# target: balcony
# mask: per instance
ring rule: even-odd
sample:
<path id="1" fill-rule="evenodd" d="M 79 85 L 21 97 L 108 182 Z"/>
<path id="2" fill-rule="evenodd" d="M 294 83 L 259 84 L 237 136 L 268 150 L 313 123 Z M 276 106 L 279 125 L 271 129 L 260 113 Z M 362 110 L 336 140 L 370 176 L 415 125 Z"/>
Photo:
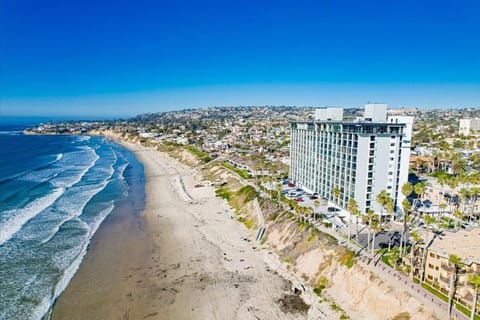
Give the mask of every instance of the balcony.
<path id="1" fill-rule="evenodd" d="M 450 272 L 450 266 L 447 264 L 441 264 L 441 269 L 445 271 Z"/>
<path id="2" fill-rule="evenodd" d="M 440 282 L 444 282 L 443 283 L 448 285 L 450 282 L 450 278 L 441 276 L 439 278 Z"/>

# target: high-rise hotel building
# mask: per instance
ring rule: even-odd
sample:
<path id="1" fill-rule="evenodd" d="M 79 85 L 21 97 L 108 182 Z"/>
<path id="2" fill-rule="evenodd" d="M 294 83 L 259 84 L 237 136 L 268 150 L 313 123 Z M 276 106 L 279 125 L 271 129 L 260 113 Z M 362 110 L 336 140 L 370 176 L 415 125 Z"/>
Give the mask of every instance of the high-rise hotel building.
<path id="1" fill-rule="evenodd" d="M 410 152 L 410 145 L 413 117 L 399 116 L 391 116 L 387 118 L 387 104 L 366 104 L 364 117 L 349 121 L 343 121 L 343 109 L 339 108 L 316 109 L 314 122 L 291 122 L 291 157 L 290 178 L 299 186 L 312 193 L 317 193 L 322 197 L 336 203 L 346 209 L 350 198 L 355 199 L 361 211 L 366 212 L 371 208 L 377 213 L 384 211 L 376 201 L 377 194 L 383 189 L 387 191 L 395 202 L 397 211 L 400 210 L 401 203 L 404 197 L 401 192 L 402 185 L 408 180 L 408 171 Z"/>

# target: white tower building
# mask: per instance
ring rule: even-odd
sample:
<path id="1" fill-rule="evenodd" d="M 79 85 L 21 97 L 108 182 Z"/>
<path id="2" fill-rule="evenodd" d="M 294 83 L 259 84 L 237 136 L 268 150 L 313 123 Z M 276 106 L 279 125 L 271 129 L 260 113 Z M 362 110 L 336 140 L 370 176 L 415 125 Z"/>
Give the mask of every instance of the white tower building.
<path id="1" fill-rule="evenodd" d="M 386 117 L 386 104 L 367 104 L 365 111 L 365 118 L 354 122 L 347 122 L 338 117 L 339 111 L 326 109 L 316 112 L 316 120 L 312 122 L 291 122 L 291 159 L 290 178 L 307 191 L 314 192 L 344 208 L 347 207 L 349 199 L 354 198 L 363 214 L 372 209 L 379 213 L 383 211 L 375 200 L 378 193 L 382 190 L 386 190 L 394 201 L 399 212 L 403 198 L 401 187 L 408 179 L 408 169 L 410 153 L 410 143 L 413 121 L 413 117 Z M 335 188 L 340 191 L 340 196 L 335 200 L 334 193 Z M 325 116 L 317 117 L 317 113 Z"/>

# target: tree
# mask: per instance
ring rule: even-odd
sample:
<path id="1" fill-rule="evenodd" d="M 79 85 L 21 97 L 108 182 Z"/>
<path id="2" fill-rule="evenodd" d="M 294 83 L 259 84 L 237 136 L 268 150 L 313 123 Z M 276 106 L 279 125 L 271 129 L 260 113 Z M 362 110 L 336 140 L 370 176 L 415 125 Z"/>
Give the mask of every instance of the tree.
<path id="1" fill-rule="evenodd" d="M 388 257 L 388 260 L 389 264 L 393 266 L 396 271 L 398 268 L 400 258 L 399 255 L 399 251 L 392 251 Z"/>
<path id="2" fill-rule="evenodd" d="M 393 212 L 393 201 L 390 197 L 389 193 L 384 189 L 382 190 L 381 190 L 379 194 L 377 194 L 376 200 L 377 202 L 382 208 L 387 210 L 391 208 Z M 380 215 L 379 223 L 380 222 L 381 224 L 382 220 L 382 215 Z"/>
<path id="3" fill-rule="evenodd" d="M 403 212 L 404 210 L 403 221 L 403 227 L 401 237 L 400 246 L 400 250 L 401 254 L 403 254 L 404 244 L 404 240 L 406 233 L 407 228 L 407 224 L 409 220 L 409 212 L 410 212 L 412 208 L 410 202 L 405 198 L 402 202 Z"/>
<path id="4" fill-rule="evenodd" d="M 405 198 L 402 202 L 403 214 L 403 227 L 400 244 L 400 252 L 403 253 L 403 244 L 407 227 L 408 218 L 410 213 L 412 209 L 412 207 L 408 199 L 408 197 L 412 194 L 413 190 L 413 186 L 411 183 L 407 182 L 402 186 L 402 194 L 403 194 Z"/>
<path id="5" fill-rule="evenodd" d="M 358 218 L 360 213 L 359 210 L 358 205 L 355 199 L 351 198 L 348 203 L 347 209 L 350 213 L 351 215 L 355 215 L 356 219 L 356 240 L 358 243 L 359 231 L 359 225 Z M 350 235 L 350 230 L 349 233 Z"/>
<path id="6" fill-rule="evenodd" d="M 474 290 L 473 301 L 472 309 L 470 317 L 470 320 L 474 320 L 475 315 L 476 311 L 476 307 L 478 299 L 478 292 L 480 288 L 480 274 L 472 274 L 468 276 L 468 281 L 472 286 Z"/>
<path id="7" fill-rule="evenodd" d="M 276 183 L 277 199 L 278 203 L 282 202 L 281 201 L 281 197 L 282 185 L 281 181 L 278 181 L 277 185 Z"/>
<path id="8" fill-rule="evenodd" d="M 316 208 L 318 211 L 318 208 L 320 205 L 321 204 L 319 200 L 318 199 L 314 201 L 315 210 Z M 316 212 L 314 209 L 314 215 L 313 219 L 314 217 L 314 222 L 316 222 Z"/>
<path id="9" fill-rule="evenodd" d="M 422 260 L 422 274 L 421 281 L 423 282 L 424 280 L 426 264 L 426 258 L 427 250 L 429 246 L 430 242 L 429 241 L 429 237 L 430 225 L 435 222 L 435 218 L 431 217 L 433 216 L 426 215 L 425 217 L 424 215 L 424 219 L 426 227 L 426 237 L 425 246 L 423 251 Z"/>
<path id="10" fill-rule="evenodd" d="M 420 201 L 420 203 L 422 202 L 424 193 L 426 189 L 426 184 L 424 181 L 420 181 L 415 184 L 413 188 L 414 189 L 413 191 L 417 196 L 416 202 Z M 414 206 L 414 207 L 416 211 L 417 205 Z"/>
<path id="11" fill-rule="evenodd" d="M 458 269 L 461 266 L 462 262 L 461 258 L 454 254 L 450 254 L 449 256 L 450 270 L 450 276 L 449 291 L 448 300 L 449 312 L 449 316 L 451 316 L 452 306 L 452 302 L 454 297 L 456 286 L 456 281 L 457 277 Z"/>
<path id="12" fill-rule="evenodd" d="M 373 233 L 373 238 L 371 252 L 371 258 L 373 261 L 375 249 L 375 242 L 376 232 L 379 232 L 381 229 L 381 224 L 376 221 L 373 221 L 371 226 Z"/>
<path id="13" fill-rule="evenodd" d="M 367 213 L 368 225 L 368 236 L 366 249 L 368 252 L 370 243 L 371 237 L 371 228 L 373 220 L 373 219 L 375 216 L 376 215 L 373 209 L 369 209 Z"/>
<path id="14" fill-rule="evenodd" d="M 410 235 L 412 239 L 412 244 L 410 253 L 411 265 L 411 273 L 412 279 L 414 278 L 415 262 L 414 263 L 415 257 L 415 248 L 416 244 L 422 242 L 423 240 L 420 236 L 416 231 L 412 231 Z"/>
<path id="15" fill-rule="evenodd" d="M 335 200 L 338 205 L 338 199 L 339 199 L 341 194 L 341 190 L 337 187 L 334 187 L 336 188 L 333 188 L 332 193 L 333 193 L 333 197 Z"/>
<path id="16" fill-rule="evenodd" d="M 467 163 L 465 159 L 462 158 L 461 154 L 456 153 L 456 154 L 453 155 L 452 160 L 452 170 L 455 175 L 456 176 L 457 176 L 466 172 L 467 167 Z"/>
<path id="17" fill-rule="evenodd" d="M 472 201 L 471 208 L 472 206 L 471 212 L 471 216 L 475 215 L 475 209 L 477 205 L 478 198 L 480 197 L 480 187 L 472 187 L 470 190 L 471 197 Z"/>
<path id="18" fill-rule="evenodd" d="M 463 212 L 462 211 L 458 209 L 454 209 L 453 214 L 456 219 L 456 228 L 459 229 L 462 222 L 463 222 L 464 216 Z"/>

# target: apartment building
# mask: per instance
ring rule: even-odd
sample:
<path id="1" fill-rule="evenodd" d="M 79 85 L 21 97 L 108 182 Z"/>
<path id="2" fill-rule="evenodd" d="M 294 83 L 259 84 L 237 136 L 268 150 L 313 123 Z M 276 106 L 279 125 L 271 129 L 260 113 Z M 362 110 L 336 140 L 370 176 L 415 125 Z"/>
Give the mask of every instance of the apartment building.
<path id="1" fill-rule="evenodd" d="M 476 118 L 468 118 L 466 119 L 460 119 L 459 122 L 459 134 L 467 136 L 470 135 L 480 135 L 480 119 Z"/>
<path id="2" fill-rule="evenodd" d="M 444 294 L 448 296 L 450 289 L 451 279 L 454 268 L 449 260 L 450 254 L 454 254 L 462 259 L 462 264 L 458 267 L 455 279 L 454 287 L 455 291 L 455 300 L 465 306 L 470 310 L 473 306 L 474 290 L 468 281 L 468 274 L 480 274 L 480 234 L 477 229 L 467 230 L 462 229 L 456 232 L 448 232 L 442 237 L 436 237 L 428 248 L 427 251 L 424 276 L 425 282 Z M 423 255 L 423 247 L 416 252 L 417 258 L 420 263 Z M 421 263 L 416 264 L 417 270 L 417 276 L 420 276 L 421 268 L 420 270 Z"/>
<path id="3" fill-rule="evenodd" d="M 403 198 L 400 187 L 408 180 L 408 170 L 413 117 L 405 116 L 397 116 L 387 117 L 387 104 L 366 104 L 364 117 L 348 121 L 343 120 L 343 108 L 331 108 L 317 109 L 315 113 L 315 120 L 311 122 L 291 122 L 291 157 L 290 178 L 304 189 L 336 203 L 345 209 L 350 199 L 355 199 L 360 209 L 364 213 L 371 209 L 378 213 L 384 212 L 375 199 L 377 194 L 382 190 L 386 190 L 393 199 L 398 210 Z"/>

